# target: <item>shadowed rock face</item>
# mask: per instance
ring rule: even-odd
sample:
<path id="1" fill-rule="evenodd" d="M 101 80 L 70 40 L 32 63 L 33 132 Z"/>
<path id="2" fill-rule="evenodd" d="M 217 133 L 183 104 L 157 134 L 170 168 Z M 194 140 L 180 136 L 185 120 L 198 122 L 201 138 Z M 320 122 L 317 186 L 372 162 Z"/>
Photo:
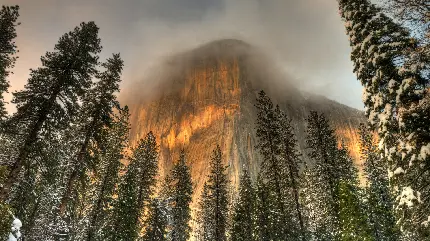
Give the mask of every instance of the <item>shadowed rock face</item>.
<path id="1" fill-rule="evenodd" d="M 255 178 L 259 168 L 260 159 L 255 149 L 256 141 L 255 123 L 257 110 L 254 106 L 258 91 L 264 89 L 276 104 L 280 105 L 291 118 L 299 143 L 299 147 L 304 159 L 308 160 L 305 149 L 306 124 L 305 120 L 311 110 L 323 112 L 329 118 L 339 137 L 343 139 L 349 147 L 352 155 L 359 166 L 359 149 L 357 128 L 360 122 L 365 122 L 364 113 L 323 97 L 302 92 L 291 86 L 285 78 L 276 74 L 269 61 L 254 48 L 247 43 L 237 40 L 221 40 L 207 44 L 196 49 L 173 56 L 166 65 L 165 71 L 170 72 L 162 80 L 156 95 L 149 99 L 138 101 L 130 105 L 132 117 L 131 139 L 134 144 L 148 132 L 153 131 L 160 146 L 160 177 L 164 176 L 171 168 L 173 163 L 178 159 L 180 149 L 185 148 L 192 171 L 192 175 L 196 188 L 195 196 L 199 195 L 209 169 L 209 160 L 213 149 L 218 143 L 223 151 L 225 163 L 229 165 L 229 172 L 233 186 L 237 187 L 239 176 L 243 168 L 248 168 Z"/>

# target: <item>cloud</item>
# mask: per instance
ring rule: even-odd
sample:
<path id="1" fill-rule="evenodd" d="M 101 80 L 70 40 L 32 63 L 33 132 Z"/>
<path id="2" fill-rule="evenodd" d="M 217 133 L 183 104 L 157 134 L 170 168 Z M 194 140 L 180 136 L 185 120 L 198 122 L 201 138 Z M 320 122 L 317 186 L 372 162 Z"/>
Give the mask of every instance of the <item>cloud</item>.
<path id="1" fill-rule="evenodd" d="M 61 35 L 83 21 L 94 20 L 101 28 L 100 33 L 103 45 L 103 58 L 114 52 L 120 52 L 125 61 L 122 89 L 128 89 L 134 81 L 140 80 L 149 74 L 152 66 L 157 65 L 164 56 L 200 45 L 209 41 L 224 38 L 240 38 L 265 50 L 285 72 L 297 79 L 297 85 L 301 88 L 325 95 L 342 103 L 361 108 L 361 88 L 352 73 L 352 65 L 349 59 L 350 48 L 338 13 L 336 1 L 328 0 L 130 0 L 126 1 L 106 0 L 85 1 L 25 0 L 18 1 L 6 0 L 6 4 L 18 2 L 21 6 L 21 19 L 22 25 L 18 31 L 18 46 L 20 50 L 20 57 L 15 70 L 17 74 L 11 78 L 13 90 L 22 88 L 28 74 L 28 68 L 38 66 L 40 57 L 45 51 L 50 50 Z"/>

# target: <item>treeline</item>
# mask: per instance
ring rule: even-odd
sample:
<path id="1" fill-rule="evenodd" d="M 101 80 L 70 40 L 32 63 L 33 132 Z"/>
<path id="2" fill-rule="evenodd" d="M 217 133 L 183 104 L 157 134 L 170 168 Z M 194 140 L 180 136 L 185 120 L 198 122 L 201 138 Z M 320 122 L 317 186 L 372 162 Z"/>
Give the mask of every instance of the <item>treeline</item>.
<path id="1" fill-rule="evenodd" d="M 306 165 L 297 149 L 297 141 L 288 115 L 274 105 L 268 96 L 262 90 L 257 100 L 258 118 L 256 122 L 258 142 L 258 146 L 262 159 L 259 174 L 253 179 L 246 167 L 240 179 L 239 190 L 233 201 L 229 199 L 228 190 L 229 183 L 226 174 L 226 167 L 222 165 L 220 147 L 214 151 L 211 161 L 211 172 L 201 194 L 197 216 L 196 240 L 249 240 L 367 240 L 401 240 L 401 231 L 396 227 L 394 213 L 392 209 L 393 200 L 390 193 L 385 165 L 378 154 L 373 132 L 363 124 L 360 128 L 361 150 L 368 184 L 363 187 L 359 183 L 358 171 L 345 145 L 339 141 L 325 116 L 321 113 L 311 112 L 307 119 L 307 149 L 312 165 Z"/>
<path id="2" fill-rule="evenodd" d="M 31 70 L 30 77 L 23 90 L 13 93 L 13 101 L 17 109 L 12 115 L 7 115 L 3 95 L 9 87 L 7 79 L 16 59 L 16 47 L 15 42 L 19 6 L 7 7 L 3 6 L 0 12 L 0 62 L 0 115 L 0 240 L 135 240 L 139 238 L 146 240 L 159 240 L 155 237 L 165 237 L 165 230 L 159 230 L 157 224 L 163 220 L 165 213 L 159 214 L 160 200 L 154 198 L 158 168 L 158 148 L 154 135 L 150 132 L 132 148 L 129 142 L 129 111 L 127 106 L 120 106 L 115 95 L 119 92 L 123 62 L 118 53 L 101 62 L 99 55 L 102 49 L 97 27 L 94 22 L 83 23 L 60 38 L 54 49 L 41 57 L 41 67 Z M 189 206 L 192 193 L 191 177 L 185 158 L 185 154 L 181 154 L 180 159 L 173 168 L 169 185 L 169 205 L 173 222 L 168 229 L 174 240 L 187 240 L 190 232 L 189 221 L 191 217 Z M 140 237 L 143 230 L 145 235 Z"/>
<path id="3" fill-rule="evenodd" d="M 429 237 L 430 207 L 430 124 L 428 3 L 417 0 L 408 1 L 388 0 L 398 20 L 421 22 L 414 35 L 367 0 L 338 0 L 339 8 L 352 48 L 351 58 L 354 64 L 354 71 L 364 88 L 363 100 L 369 122 L 360 128 L 362 160 L 365 164 L 366 186 L 360 186 L 356 169 L 346 147 L 338 140 L 324 115 L 312 111 L 307 120 L 306 154 L 312 159 L 312 164 L 303 162 L 288 115 L 272 102 L 264 92 L 260 92 L 257 102 L 258 116 L 256 123 L 259 150 L 262 162 L 257 176 L 252 176 L 245 168 L 236 197 L 232 200 L 221 148 L 215 147 L 210 162 L 211 171 L 203 188 L 196 212 L 195 238 L 199 240 L 425 240 Z M 99 58 L 102 47 L 95 22 L 83 23 L 60 38 L 53 50 L 41 57 L 41 67 L 31 70 L 29 79 L 23 90 L 13 93 L 12 102 L 17 109 L 11 116 L 6 112 L 4 96 L 9 87 L 8 78 L 16 60 L 18 50 L 15 42 L 19 13 L 19 6 L 2 6 L 0 15 L 0 239 L 17 240 L 22 235 L 28 240 L 188 240 L 192 232 L 190 207 L 193 187 L 185 152 L 181 153 L 171 173 L 163 180 L 162 189 L 156 192 L 158 165 L 158 149 L 154 135 L 150 133 L 133 147 L 129 142 L 129 109 L 116 101 L 123 65 L 120 55 L 116 53 L 104 61 Z M 373 143 L 376 131 L 378 144 Z"/>

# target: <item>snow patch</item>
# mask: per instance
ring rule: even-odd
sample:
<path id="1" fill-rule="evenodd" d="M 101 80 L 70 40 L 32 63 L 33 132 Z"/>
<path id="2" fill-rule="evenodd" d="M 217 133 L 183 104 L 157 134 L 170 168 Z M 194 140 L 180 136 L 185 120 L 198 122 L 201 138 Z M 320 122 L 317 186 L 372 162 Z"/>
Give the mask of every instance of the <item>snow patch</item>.
<path id="1" fill-rule="evenodd" d="M 22 223 L 19 219 L 15 218 L 12 223 L 11 233 L 10 233 L 7 241 L 16 241 L 21 237 L 20 228 L 22 227 Z"/>
<path id="2" fill-rule="evenodd" d="M 426 146 L 422 146 L 420 152 L 419 156 L 418 154 L 418 159 L 421 160 L 425 160 L 429 155 L 430 157 L 430 144 L 429 142 Z"/>
<path id="3" fill-rule="evenodd" d="M 404 169 L 402 167 L 398 167 L 393 173 L 395 175 L 397 175 L 405 173 Z"/>
<path id="4" fill-rule="evenodd" d="M 418 199 L 416 195 L 415 197 L 414 190 L 409 186 L 407 187 L 403 187 L 401 194 L 397 197 L 397 201 L 399 202 L 399 206 L 403 206 L 405 205 L 409 207 L 409 208 L 414 206 L 414 201 L 418 201 Z"/>

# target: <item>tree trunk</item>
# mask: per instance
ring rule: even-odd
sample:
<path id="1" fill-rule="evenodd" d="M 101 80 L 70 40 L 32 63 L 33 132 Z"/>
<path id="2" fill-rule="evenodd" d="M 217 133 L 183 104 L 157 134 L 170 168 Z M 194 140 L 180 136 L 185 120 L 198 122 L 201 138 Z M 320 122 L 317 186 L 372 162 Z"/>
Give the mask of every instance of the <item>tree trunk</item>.
<path id="1" fill-rule="evenodd" d="M 289 167 L 290 177 L 292 181 L 293 191 L 295 201 L 296 209 L 299 221 L 301 236 L 302 236 L 302 240 L 305 241 L 305 232 L 303 220 L 301 211 L 300 206 L 299 200 L 298 189 L 296 181 L 294 174 L 293 168 L 290 164 Z"/>
<path id="2" fill-rule="evenodd" d="M 1 188 L 0 193 L 0 201 L 6 201 L 9 195 L 10 190 L 14 183 L 17 179 L 19 174 L 23 167 L 26 163 L 25 162 L 27 158 L 31 151 L 31 148 L 36 141 L 39 133 L 42 127 L 46 120 L 51 108 L 52 108 L 53 104 L 57 97 L 60 91 L 58 86 L 52 95 L 43 108 L 39 113 L 37 120 L 32 126 L 29 131 L 29 134 L 25 140 L 23 147 L 20 150 L 18 156 L 11 167 L 8 168 L 9 170 L 6 180 Z"/>
<path id="3" fill-rule="evenodd" d="M 77 179 L 80 165 L 82 162 L 85 156 L 90 139 L 90 133 L 87 133 L 84 143 L 82 143 L 80 151 L 76 159 L 76 163 L 75 163 L 71 174 L 68 180 L 66 188 L 66 192 L 63 194 L 59 208 L 59 212 L 62 217 L 65 215 L 65 212 L 72 193 L 74 184 L 76 179 Z"/>

